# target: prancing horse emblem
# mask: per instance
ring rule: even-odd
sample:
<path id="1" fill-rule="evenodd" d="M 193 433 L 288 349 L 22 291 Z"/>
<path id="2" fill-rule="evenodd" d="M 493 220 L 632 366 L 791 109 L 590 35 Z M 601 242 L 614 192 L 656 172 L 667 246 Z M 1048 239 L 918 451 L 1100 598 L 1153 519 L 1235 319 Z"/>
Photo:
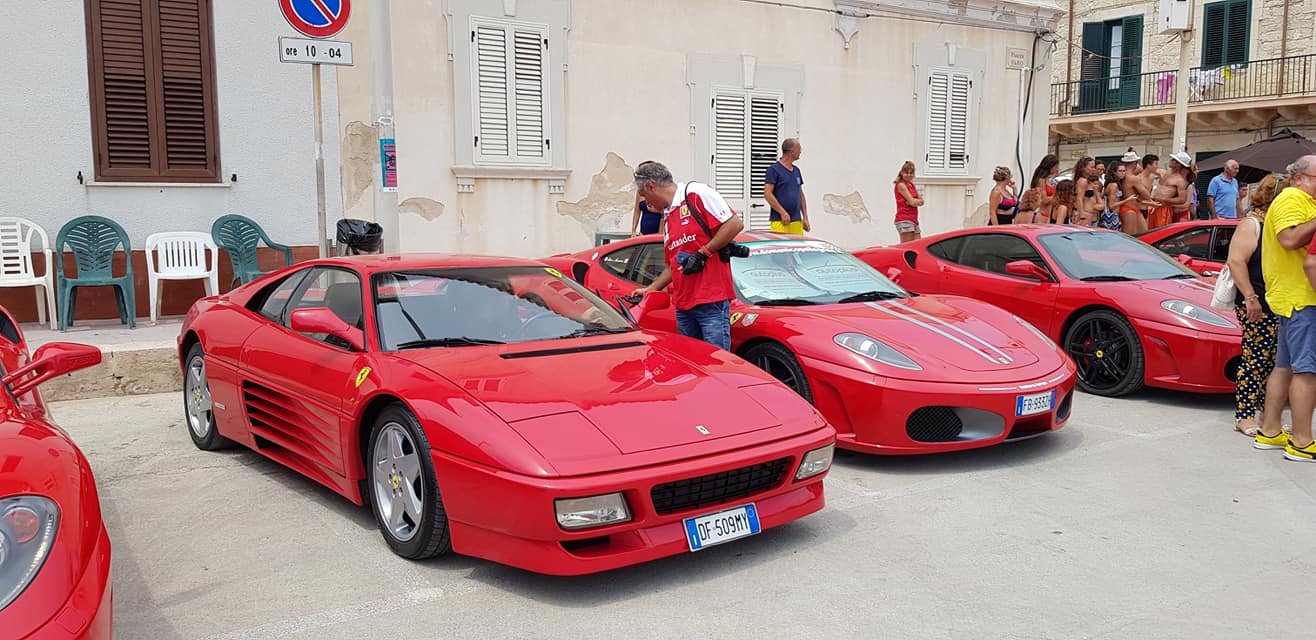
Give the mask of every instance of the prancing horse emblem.
<path id="1" fill-rule="evenodd" d="M 706 436 L 712 434 L 705 426 L 701 425 L 696 425 L 695 427 L 697 431 Z"/>

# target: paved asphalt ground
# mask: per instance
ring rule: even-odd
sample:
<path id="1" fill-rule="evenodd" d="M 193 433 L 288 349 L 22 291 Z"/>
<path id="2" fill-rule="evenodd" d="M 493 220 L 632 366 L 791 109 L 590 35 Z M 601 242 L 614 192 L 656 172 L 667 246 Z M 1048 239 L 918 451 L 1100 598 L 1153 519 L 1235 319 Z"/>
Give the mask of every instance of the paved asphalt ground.
<path id="1" fill-rule="evenodd" d="M 600 575 L 564 579 L 536 575 L 461 556 L 414 563 L 395 557 L 383 543 L 368 512 L 250 452 L 205 453 L 192 447 L 182 423 L 182 400 L 175 394 L 57 403 L 53 414 L 84 449 L 97 476 L 114 550 L 116 637 L 128 639 L 587 638 L 1313 638 L 1309 605 L 1316 572 L 1316 466 L 1284 461 L 1279 453 L 1255 451 L 1232 427 L 1228 398 L 1145 391 L 1131 399 L 1077 398 L 1074 420 L 1051 436 L 975 452 L 919 458 L 877 458 L 841 453 L 828 479 L 826 510 L 780 529 L 715 548 Z"/>

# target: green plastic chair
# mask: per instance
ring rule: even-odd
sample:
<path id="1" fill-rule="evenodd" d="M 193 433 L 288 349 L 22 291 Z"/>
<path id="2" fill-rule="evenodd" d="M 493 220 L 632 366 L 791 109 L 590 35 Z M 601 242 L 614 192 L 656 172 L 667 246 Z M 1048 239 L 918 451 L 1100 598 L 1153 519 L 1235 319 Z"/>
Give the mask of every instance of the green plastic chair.
<path id="1" fill-rule="evenodd" d="M 246 283 L 271 272 L 259 270 L 257 256 L 257 247 L 262 240 L 269 248 L 284 252 L 285 257 L 285 267 L 293 264 L 292 250 L 290 246 L 273 242 L 259 225 L 254 221 L 238 214 L 229 214 L 221 217 L 213 223 L 211 233 L 216 245 L 228 252 L 234 276 L 232 284 Z"/>
<path id="2" fill-rule="evenodd" d="M 113 220 L 100 216 L 88 215 L 72 219 L 60 229 L 55 245 L 55 259 L 59 305 L 59 325 L 62 332 L 72 325 L 75 314 L 75 288 L 89 286 L 114 286 L 120 321 L 135 329 L 135 294 L 130 241 L 124 229 Z M 113 276 L 113 258 L 120 245 L 125 255 L 126 274 L 118 277 Z M 70 278 L 65 273 L 64 262 L 61 258 L 66 246 L 73 254 L 77 271 L 76 277 Z"/>

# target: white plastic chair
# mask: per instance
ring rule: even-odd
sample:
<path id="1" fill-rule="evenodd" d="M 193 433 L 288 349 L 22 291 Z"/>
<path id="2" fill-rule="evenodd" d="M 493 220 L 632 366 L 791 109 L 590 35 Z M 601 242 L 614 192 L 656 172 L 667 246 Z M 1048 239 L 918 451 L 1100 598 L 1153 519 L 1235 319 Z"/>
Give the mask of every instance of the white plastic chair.
<path id="1" fill-rule="evenodd" d="M 44 289 L 44 305 L 42 291 L 36 291 L 36 304 L 39 322 L 45 325 L 48 316 L 51 329 L 56 329 L 57 316 L 55 308 L 54 268 L 52 248 L 46 232 L 37 224 L 27 219 L 15 217 L 0 217 L 0 287 L 19 287 L 36 286 Z M 35 274 L 32 256 L 34 250 L 33 241 L 36 237 L 40 239 L 46 272 L 39 276 Z"/>
<path id="2" fill-rule="evenodd" d="M 160 288 L 162 280 L 182 280 L 205 279 L 206 295 L 216 295 L 218 291 L 218 249 L 209 234 L 202 232 L 159 232 L 147 237 L 144 248 L 147 265 L 151 322 L 156 322 L 159 314 Z"/>

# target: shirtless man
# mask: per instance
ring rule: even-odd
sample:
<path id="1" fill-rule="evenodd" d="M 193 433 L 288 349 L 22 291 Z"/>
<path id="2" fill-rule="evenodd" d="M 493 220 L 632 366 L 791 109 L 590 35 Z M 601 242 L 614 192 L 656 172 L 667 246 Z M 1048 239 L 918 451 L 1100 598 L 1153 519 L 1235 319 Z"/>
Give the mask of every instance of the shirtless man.
<path id="1" fill-rule="evenodd" d="M 1167 224 L 1177 220 L 1186 219 L 1191 207 L 1191 194 L 1187 177 L 1192 158 L 1185 151 L 1178 151 L 1171 155 L 1169 171 L 1165 173 L 1159 185 L 1153 194 L 1153 199 L 1160 204 L 1149 217 L 1149 227 L 1153 228 Z"/>

